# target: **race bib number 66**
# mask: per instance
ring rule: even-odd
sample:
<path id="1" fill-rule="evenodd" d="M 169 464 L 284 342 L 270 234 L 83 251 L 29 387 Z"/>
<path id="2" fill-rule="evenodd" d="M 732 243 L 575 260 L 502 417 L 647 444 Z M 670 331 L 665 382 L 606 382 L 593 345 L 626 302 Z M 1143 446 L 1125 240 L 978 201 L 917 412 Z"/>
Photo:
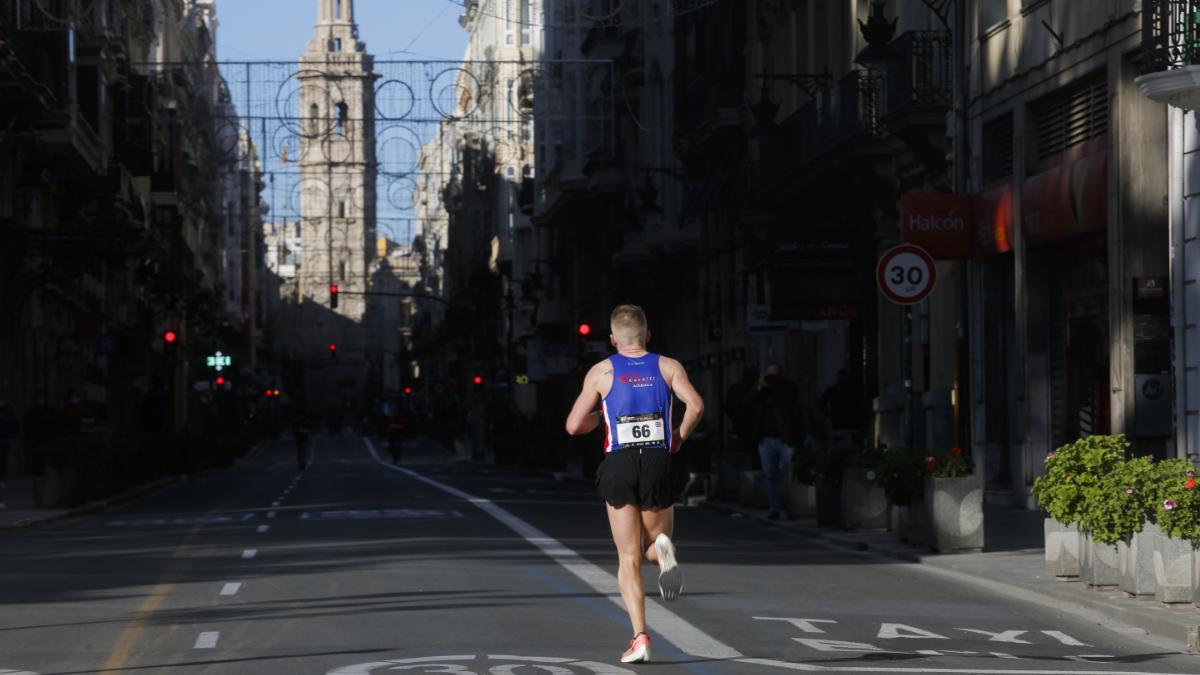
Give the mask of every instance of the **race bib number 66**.
<path id="1" fill-rule="evenodd" d="M 621 446 L 632 447 L 655 445 L 662 446 L 665 442 L 665 427 L 662 413 L 650 413 L 646 414 L 621 416 L 617 419 L 617 441 Z"/>

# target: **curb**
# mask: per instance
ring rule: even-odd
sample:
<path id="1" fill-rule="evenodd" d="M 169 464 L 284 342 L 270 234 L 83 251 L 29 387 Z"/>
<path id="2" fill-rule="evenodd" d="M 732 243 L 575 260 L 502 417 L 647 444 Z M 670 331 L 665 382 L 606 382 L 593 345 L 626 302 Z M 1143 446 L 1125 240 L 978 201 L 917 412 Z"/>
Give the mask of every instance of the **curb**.
<path id="1" fill-rule="evenodd" d="M 167 476 L 144 483 L 103 499 L 93 501 L 68 509 L 63 512 L 41 518 L 29 518 L 10 524 L 0 524 L 0 532 L 9 530 L 28 529 L 51 525 L 103 512 L 116 507 L 121 506 L 170 486 L 185 483 L 193 479 L 225 468 L 226 467 L 206 469 L 190 473 Z"/>
<path id="2" fill-rule="evenodd" d="M 1160 604 L 1121 595 L 1110 597 L 1104 592 L 1085 589 L 1079 582 L 1056 582 L 1051 586 L 1002 580 L 958 568 L 952 564 L 956 556 L 952 554 L 937 554 L 893 540 L 880 540 L 879 533 L 850 533 L 817 526 L 802 525 L 794 521 L 771 520 L 733 505 L 708 501 L 700 506 L 714 511 L 778 527 L 837 548 L 920 565 L 925 569 L 956 577 L 965 582 L 983 583 L 994 588 L 1001 587 L 1023 595 L 1040 595 L 1052 600 L 1061 608 L 1064 603 L 1074 605 L 1082 611 L 1103 616 L 1143 631 L 1148 635 L 1183 647 L 1190 652 L 1200 652 L 1200 612 L 1187 609 L 1172 609 Z"/>

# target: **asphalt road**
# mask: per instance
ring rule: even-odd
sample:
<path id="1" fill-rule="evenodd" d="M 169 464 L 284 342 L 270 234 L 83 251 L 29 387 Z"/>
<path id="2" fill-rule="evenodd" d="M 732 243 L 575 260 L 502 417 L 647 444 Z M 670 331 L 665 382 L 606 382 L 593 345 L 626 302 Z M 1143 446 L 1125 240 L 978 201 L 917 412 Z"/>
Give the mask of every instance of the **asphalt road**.
<path id="1" fill-rule="evenodd" d="M 631 633 L 615 587 L 616 559 L 601 504 L 588 486 L 561 482 L 529 472 L 418 456 L 392 468 L 362 438 L 317 436 L 310 469 L 298 473 L 288 444 L 271 444 L 238 468 L 205 474 L 120 510 L 53 527 L 0 534 L 0 674 L 70 675 L 102 672 L 182 674 L 283 674 L 450 673 L 511 675 L 639 672 L 748 675 L 802 671 L 844 673 L 1199 673 L 1200 659 L 1038 603 L 1028 603 L 940 576 L 927 568 L 822 546 L 791 532 L 693 507 L 678 510 L 676 540 L 686 586 L 678 602 L 648 601 L 654 662 L 623 667 L 618 661 Z M 646 568 L 646 587 L 658 593 L 651 568 Z"/>

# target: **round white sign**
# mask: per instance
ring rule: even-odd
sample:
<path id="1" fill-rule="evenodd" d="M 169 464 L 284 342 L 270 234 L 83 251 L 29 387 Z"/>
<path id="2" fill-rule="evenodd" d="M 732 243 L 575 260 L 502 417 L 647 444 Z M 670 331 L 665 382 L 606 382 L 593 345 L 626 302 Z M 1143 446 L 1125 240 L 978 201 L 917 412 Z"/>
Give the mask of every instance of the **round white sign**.
<path id="1" fill-rule="evenodd" d="M 913 304 L 927 297 L 934 287 L 936 280 L 936 265 L 931 256 L 921 248 L 910 244 L 903 244 L 889 250 L 881 256 L 877 271 L 877 279 L 880 290 L 891 301 L 901 304 Z"/>

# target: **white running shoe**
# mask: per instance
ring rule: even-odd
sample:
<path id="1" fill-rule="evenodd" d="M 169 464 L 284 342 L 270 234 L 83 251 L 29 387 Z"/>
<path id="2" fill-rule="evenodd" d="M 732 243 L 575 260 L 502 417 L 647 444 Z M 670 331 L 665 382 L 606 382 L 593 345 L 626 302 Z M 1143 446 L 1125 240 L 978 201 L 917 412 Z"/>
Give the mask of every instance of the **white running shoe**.
<path id="1" fill-rule="evenodd" d="M 651 641 L 649 637 L 645 632 L 640 633 L 631 640 L 629 649 L 625 651 L 621 658 L 621 663 L 629 663 L 648 662 L 650 659 Z"/>
<path id="2" fill-rule="evenodd" d="M 664 600 L 672 601 L 677 599 L 682 590 L 682 574 L 675 556 L 675 548 L 669 537 L 664 533 L 660 533 L 655 541 L 654 545 L 660 567 L 659 586 L 661 595 Z"/>

